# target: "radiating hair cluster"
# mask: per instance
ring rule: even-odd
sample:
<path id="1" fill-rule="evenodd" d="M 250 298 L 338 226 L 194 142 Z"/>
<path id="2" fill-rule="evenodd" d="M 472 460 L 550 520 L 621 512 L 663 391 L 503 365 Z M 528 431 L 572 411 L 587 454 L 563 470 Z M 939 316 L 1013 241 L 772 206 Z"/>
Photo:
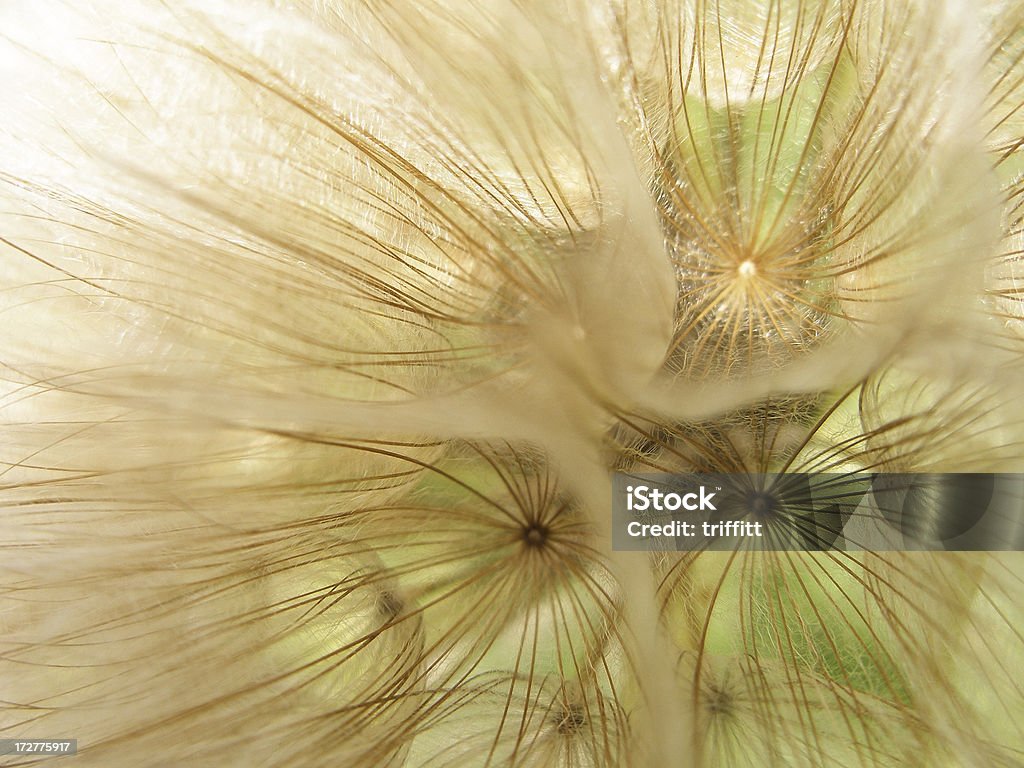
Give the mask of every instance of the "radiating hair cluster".
<path id="1" fill-rule="evenodd" d="M 1024 760 L 1024 583 L 1017 553 L 786 551 L 613 552 L 611 545 L 611 472 L 730 472 L 756 485 L 766 473 L 834 472 L 836 504 L 845 504 L 843 479 L 865 473 L 1024 472 L 1024 261 L 1024 14 L 1015 0 L 719 0 L 221 0 L 183 3 L 49 0 L 0 8 L 0 66 L 4 111 L 0 152 L 0 737 L 77 738 L 80 765 L 489 767 L 612 766 L 1017 766 Z M 6 754 L 0 764 L 33 765 L 43 757 Z"/>

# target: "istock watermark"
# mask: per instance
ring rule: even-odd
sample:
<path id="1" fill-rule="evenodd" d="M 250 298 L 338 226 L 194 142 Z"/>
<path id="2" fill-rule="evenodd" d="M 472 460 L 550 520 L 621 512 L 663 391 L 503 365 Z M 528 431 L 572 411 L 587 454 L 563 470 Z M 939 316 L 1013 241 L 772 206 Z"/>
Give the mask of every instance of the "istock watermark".
<path id="1" fill-rule="evenodd" d="M 631 511 L 644 511 L 651 509 L 658 511 L 676 511 L 682 508 L 688 511 L 716 511 L 713 501 L 716 492 L 709 492 L 705 486 L 700 486 L 698 492 L 680 494 L 671 492 L 665 493 L 656 487 L 652 488 L 646 485 L 633 486 L 626 487 L 627 497 L 627 509 Z"/>
<path id="2" fill-rule="evenodd" d="M 759 550 L 984 551 L 1024 551 L 1024 475 L 985 473 L 906 474 L 850 473 L 708 474 L 613 474 L 613 545 L 616 550 Z"/>

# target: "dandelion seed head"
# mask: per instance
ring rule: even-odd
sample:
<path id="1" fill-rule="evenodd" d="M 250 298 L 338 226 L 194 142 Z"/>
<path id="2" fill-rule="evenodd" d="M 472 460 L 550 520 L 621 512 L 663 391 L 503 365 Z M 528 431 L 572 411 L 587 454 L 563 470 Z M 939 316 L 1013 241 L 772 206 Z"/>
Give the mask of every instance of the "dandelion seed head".
<path id="1" fill-rule="evenodd" d="M 769 517 L 779 536 L 818 538 L 799 511 L 807 489 L 756 483 L 762 473 L 837 472 L 832 502 L 841 506 L 860 472 L 1016 468 L 1022 443 L 1015 391 L 976 374 L 956 344 L 935 362 L 952 326 L 967 340 L 983 322 L 961 322 L 965 305 L 996 323 L 1016 319 L 1018 17 L 1009 5 L 989 8 L 981 42 L 956 19 L 957 3 L 674 3 L 363 2 L 355 0 L 121 6 L 94 0 L 50 27 L 68 46 L 30 39 L 41 20 L 13 30 L 1 58 L 19 69 L 0 171 L 3 217 L 0 493 L 4 510 L 3 729 L 78 734 L 95 765 L 139 765 L 169 743 L 195 745 L 180 759 L 199 766 L 263 760 L 286 740 L 304 745 L 295 759 L 312 766 L 652 766 L 690 759 L 700 765 L 882 766 L 1012 761 L 1020 749 L 1019 687 L 1012 680 L 1013 620 L 1020 575 L 1011 558 L 863 551 L 613 553 L 608 542 L 608 471 L 736 472 L 754 513 Z M 963 84 L 982 70 L 992 84 L 977 110 Z"/>

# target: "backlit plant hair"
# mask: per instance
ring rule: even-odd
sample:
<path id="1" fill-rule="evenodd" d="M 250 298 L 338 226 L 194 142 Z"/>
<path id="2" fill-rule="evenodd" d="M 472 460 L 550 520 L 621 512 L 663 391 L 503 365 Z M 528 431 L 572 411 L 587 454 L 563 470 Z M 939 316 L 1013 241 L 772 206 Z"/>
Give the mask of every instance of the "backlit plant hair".
<path id="1" fill-rule="evenodd" d="M 842 515 L 871 474 L 1020 471 L 1019 336 L 1021 17 L 1014 4 L 872 0 L 479 1 L 273 0 L 42 2 L 0 9 L 5 125 L 0 134 L 0 736 L 77 738 L 81 765 L 528 766 L 1016 766 L 1024 753 L 1018 554 L 831 550 L 834 520 L 812 520 L 796 472 L 831 473 L 819 489 Z M 809 551 L 618 552 L 611 549 L 610 472 L 729 472 L 771 508 L 770 535 L 802 540 Z"/>

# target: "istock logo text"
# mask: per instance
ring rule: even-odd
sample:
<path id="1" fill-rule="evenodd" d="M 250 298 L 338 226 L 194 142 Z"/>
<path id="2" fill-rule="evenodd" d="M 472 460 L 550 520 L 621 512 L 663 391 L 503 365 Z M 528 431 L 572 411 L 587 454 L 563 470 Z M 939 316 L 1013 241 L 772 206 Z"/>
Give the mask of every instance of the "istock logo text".
<path id="1" fill-rule="evenodd" d="M 652 489 L 647 485 L 631 486 L 626 487 L 627 495 L 627 511 L 643 511 L 651 509 L 657 511 L 675 511 L 681 508 L 690 511 L 716 511 L 716 507 L 712 502 L 716 492 L 708 492 L 705 486 L 700 486 L 698 492 L 694 492 L 682 494 L 674 493 L 666 493 L 656 488 Z"/>

